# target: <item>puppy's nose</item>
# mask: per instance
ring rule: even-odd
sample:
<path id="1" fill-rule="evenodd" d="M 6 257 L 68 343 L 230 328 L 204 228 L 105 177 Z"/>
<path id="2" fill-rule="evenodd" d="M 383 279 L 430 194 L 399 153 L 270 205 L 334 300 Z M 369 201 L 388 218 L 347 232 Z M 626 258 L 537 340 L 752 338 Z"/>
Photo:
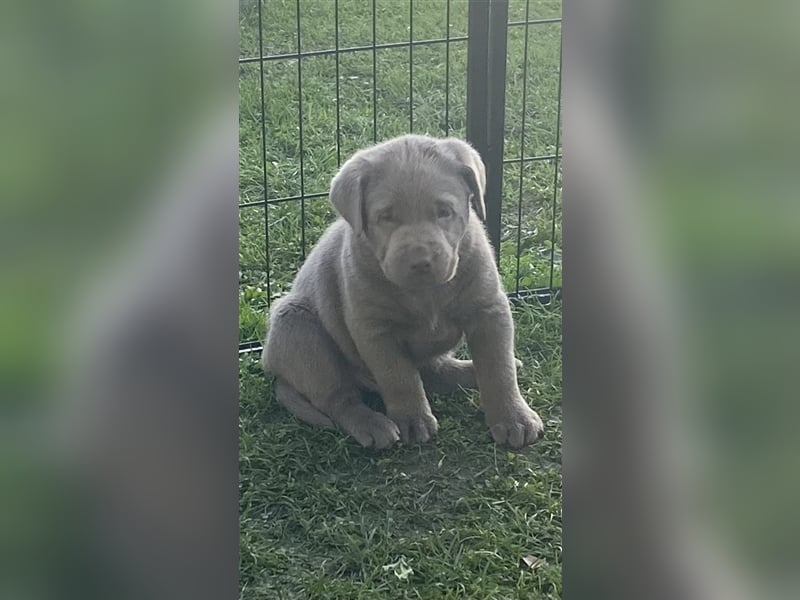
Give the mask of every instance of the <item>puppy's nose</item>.
<path id="1" fill-rule="evenodd" d="M 413 273 L 418 275 L 427 273 L 431 271 L 432 265 L 430 259 L 426 258 L 421 258 L 416 260 L 410 264 L 410 268 Z"/>

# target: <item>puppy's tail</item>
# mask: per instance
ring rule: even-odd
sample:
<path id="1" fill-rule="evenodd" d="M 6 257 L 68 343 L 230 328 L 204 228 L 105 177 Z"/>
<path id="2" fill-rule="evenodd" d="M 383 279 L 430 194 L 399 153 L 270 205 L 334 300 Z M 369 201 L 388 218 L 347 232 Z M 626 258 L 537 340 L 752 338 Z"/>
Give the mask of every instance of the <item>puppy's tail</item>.
<path id="1" fill-rule="evenodd" d="M 301 394 L 287 382 L 279 377 L 276 382 L 275 391 L 277 400 L 297 418 L 311 425 L 328 429 L 337 429 L 331 419 L 316 408 Z"/>

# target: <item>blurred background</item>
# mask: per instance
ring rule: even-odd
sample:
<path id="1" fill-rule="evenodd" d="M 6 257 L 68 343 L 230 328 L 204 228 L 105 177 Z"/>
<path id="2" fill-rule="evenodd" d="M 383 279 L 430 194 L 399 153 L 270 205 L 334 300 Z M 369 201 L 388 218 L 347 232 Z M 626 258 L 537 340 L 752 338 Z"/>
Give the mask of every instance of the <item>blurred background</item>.
<path id="1" fill-rule="evenodd" d="M 606 559 L 585 556 L 598 579 L 643 579 L 640 597 L 797 597 L 800 529 L 800 443 L 793 430 L 800 413 L 797 366 L 800 355 L 800 178 L 797 171 L 800 131 L 794 113 L 800 94 L 797 6 L 789 2 L 600 2 L 565 2 L 564 171 L 565 304 L 564 309 L 565 529 L 576 555 L 592 532 L 604 531 Z M 580 586 L 570 573 L 570 542 L 565 539 L 565 597 Z M 587 474 L 597 487 L 584 488 L 578 475 L 568 484 L 572 472 Z M 618 597 L 613 583 L 603 589 Z"/>
<path id="2" fill-rule="evenodd" d="M 112 1 L 99 3 L 5 3 L 0 12 L 0 246 L 0 377 L 2 426 L 0 452 L 0 598 L 219 597 L 236 595 L 236 151 L 236 11 L 216 1 Z"/>

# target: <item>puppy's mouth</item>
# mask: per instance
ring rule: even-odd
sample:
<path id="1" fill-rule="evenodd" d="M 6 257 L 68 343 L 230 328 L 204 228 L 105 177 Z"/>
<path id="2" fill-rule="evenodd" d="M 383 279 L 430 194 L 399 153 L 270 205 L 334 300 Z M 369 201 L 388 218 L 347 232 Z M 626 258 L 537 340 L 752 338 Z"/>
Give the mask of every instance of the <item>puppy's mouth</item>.
<path id="1" fill-rule="evenodd" d="M 449 282 L 456 276 L 458 264 L 458 255 L 454 254 L 449 260 L 447 265 L 437 265 L 428 270 L 418 271 L 404 269 L 400 270 L 393 268 L 391 264 L 382 263 L 381 267 L 387 279 L 402 289 L 410 291 L 418 291 L 432 288 Z"/>

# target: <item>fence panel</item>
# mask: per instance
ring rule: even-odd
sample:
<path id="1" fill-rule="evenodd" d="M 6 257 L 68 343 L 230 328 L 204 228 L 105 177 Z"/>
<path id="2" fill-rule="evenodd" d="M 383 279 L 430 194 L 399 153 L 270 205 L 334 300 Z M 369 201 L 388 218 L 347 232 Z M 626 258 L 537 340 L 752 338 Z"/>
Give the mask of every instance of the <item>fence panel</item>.
<path id="1" fill-rule="evenodd" d="M 240 351 L 259 349 L 269 303 L 286 292 L 307 251 L 335 216 L 326 199 L 329 181 L 343 161 L 358 148 L 406 132 L 466 137 L 479 149 L 487 168 L 487 228 L 498 258 L 501 275 L 510 296 L 549 298 L 560 289 L 560 0 L 240 0 Z"/>

